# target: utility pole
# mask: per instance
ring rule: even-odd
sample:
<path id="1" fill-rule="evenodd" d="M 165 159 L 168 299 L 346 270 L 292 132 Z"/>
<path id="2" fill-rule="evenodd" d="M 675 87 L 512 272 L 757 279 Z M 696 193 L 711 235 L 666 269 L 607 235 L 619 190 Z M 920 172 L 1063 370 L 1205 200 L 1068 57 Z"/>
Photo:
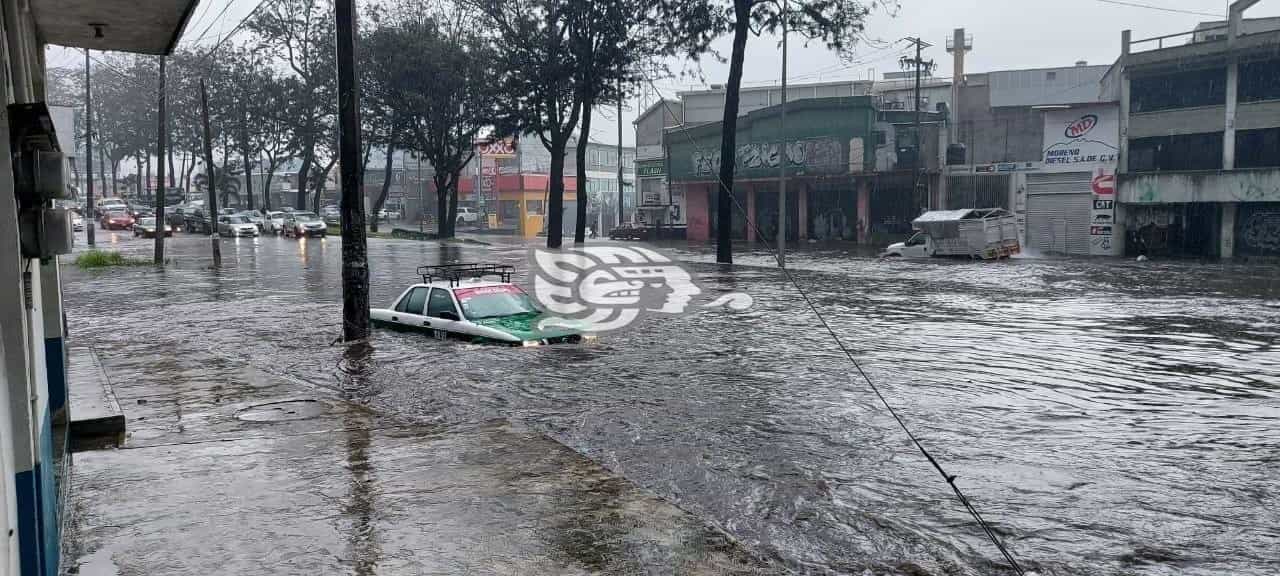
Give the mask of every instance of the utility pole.
<path id="1" fill-rule="evenodd" d="M 366 223 L 361 185 L 362 176 L 360 167 L 361 141 L 359 113 L 359 101 L 360 97 L 355 68 L 356 30 L 355 0 L 337 0 L 335 4 L 337 77 L 338 83 L 338 127 L 341 188 L 340 209 L 342 246 L 343 323 L 343 340 L 349 342 L 368 338 L 370 330 L 369 305 L 369 281 L 366 236 Z"/>
<path id="2" fill-rule="evenodd" d="M 88 246 L 92 248 L 95 244 L 95 213 L 94 180 L 92 156 L 92 141 L 93 137 L 92 122 L 92 109 L 90 53 L 86 47 L 85 52 L 85 100 L 86 104 L 85 117 L 85 147 L 86 169 L 88 176 L 88 182 L 86 196 L 86 204 L 84 218 Z"/>
<path id="3" fill-rule="evenodd" d="M 623 104 L 623 94 L 621 80 L 618 80 L 618 90 L 619 96 L 617 110 L 617 119 L 618 141 L 617 145 L 618 161 L 617 175 L 618 185 L 618 220 L 617 225 L 621 226 L 624 216 L 624 184 L 623 161 L 623 122 L 622 118 Z"/>
<path id="4" fill-rule="evenodd" d="M 777 238 L 777 263 L 779 268 L 785 268 L 786 218 L 786 174 L 788 161 L 786 132 L 787 128 L 787 72 L 788 50 L 788 23 L 787 18 L 789 5 L 788 0 L 783 0 L 782 6 L 782 42 L 780 131 L 779 166 L 778 221 Z"/>
<path id="5" fill-rule="evenodd" d="M 167 191 L 165 174 L 166 164 L 167 125 L 166 118 L 166 57 L 162 55 L 159 58 L 158 106 L 158 134 L 157 138 L 158 168 L 158 185 L 154 200 L 155 212 L 154 265 L 161 266 L 164 262 L 165 220 L 165 211 L 167 199 Z"/>
<path id="6" fill-rule="evenodd" d="M 921 53 L 923 48 L 931 47 L 932 45 L 918 37 L 914 38 L 907 37 L 907 40 L 915 45 L 916 54 L 914 59 L 904 58 L 899 61 L 903 67 L 914 66 L 915 70 L 914 105 L 914 143 L 915 151 L 913 163 L 913 198 L 918 192 L 923 170 L 923 165 L 921 161 L 923 157 L 921 131 L 921 110 L 920 106 L 921 98 L 921 79 L 922 69 L 926 68 L 930 71 L 936 66 L 932 60 L 926 61 L 922 60 Z M 925 200 L 925 209 L 929 208 L 928 195 L 926 191 Z"/>
<path id="7" fill-rule="evenodd" d="M 204 160 L 206 165 L 208 194 L 207 213 L 214 268 L 221 267 L 220 241 L 217 232 L 217 199 L 214 162 L 213 158 L 206 83 L 203 77 L 200 81 L 201 115 L 204 149 Z"/>

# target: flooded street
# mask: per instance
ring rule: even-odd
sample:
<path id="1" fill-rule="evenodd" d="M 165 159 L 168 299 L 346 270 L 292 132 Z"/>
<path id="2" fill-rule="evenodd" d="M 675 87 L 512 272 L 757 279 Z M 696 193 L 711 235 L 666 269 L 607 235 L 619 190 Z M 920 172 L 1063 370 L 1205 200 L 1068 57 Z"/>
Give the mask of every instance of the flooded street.
<path id="1" fill-rule="evenodd" d="M 70 336 L 97 347 L 105 365 L 157 370 L 187 353 L 213 354 L 227 363 L 309 383 L 413 424 L 470 425 L 504 417 L 542 433 L 735 537 L 757 556 L 777 558 L 799 574 L 1002 574 L 998 553 L 884 409 L 764 252 L 741 253 L 733 270 L 718 268 L 704 250 L 672 249 L 705 288 L 687 315 L 648 318 L 587 345 L 522 349 L 435 341 L 418 334 L 376 330 L 373 362 L 352 367 L 334 341 L 340 333 L 340 240 L 261 238 L 223 241 L 223 270 L 208 270 L 208 239 L 179 235 L 168 243 L 172 266 L 87 272 L 63 265 Z M 1280 567 L 1280 267 L 1186 262 L 1026 259 L 998 263 L 881 261 L 840 248 L 807 247 L 788 256 L 797 279 L 903 417 L 1007 542 L 1025 568 L 1058 575 L 1275 574 Z M 410 283 L 419 264 L 502 260 L 516 265 L 526 286 L 525 247 L 482 238 L 495 245 L 370 239 L 372 303 L 384 307 Z M 99 231 L 99 246 L 149 258 L 152 243 Z M 695 306 L 736 290 L 753 296 L 755 304 L 745 312 Z"/>

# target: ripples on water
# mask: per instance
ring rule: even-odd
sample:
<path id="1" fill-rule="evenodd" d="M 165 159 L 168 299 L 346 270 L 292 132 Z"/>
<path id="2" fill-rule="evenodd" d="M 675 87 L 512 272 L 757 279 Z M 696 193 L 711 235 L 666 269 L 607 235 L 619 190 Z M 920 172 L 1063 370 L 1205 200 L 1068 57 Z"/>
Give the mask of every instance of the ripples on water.
<path id="1" fill-rule="evenodd" d="M 1027 565 L 1048 574 L 1276 574 L 1280 564 L 1280 271 L 1266 266 L 1073 260 L 1021 260 L 999 263 L 881 261 L 835 250 L 817 249 L 791 255 L 797 277 L 876 382 Z M 701 309 L 681 317 L 650 318 L 588 346 L 520 349 L 432 341 L 417 335 L 380 331 L 366 389 L 337 391 L 420 421 L 459 422 L 504 416 L 528 422 L 624 476 L 723 527 L 760 552 L 779 555 L 802 573 L 1000 574 L 996 552 L 874 398 L 762 252 L 742 253 L 732 272 L 717 268 L 706 251 L 677 250 L 710 292 L 746 291 L 756 304 L 745 312 Z M 274 372 L 332 387 L 343 381 L 341 349 L 328 346 L 339 330 L 340 243 L 265 239 L 223 244 L 229 266 L 218 274 L 201 269 L 203 240 L 173 242 L 178 266 L 163 273 L 123 270 L 92 281 L 71 271 L 67 291 L 73 328 L 103 326 L 107 309 L 132 325 L 153 326 L 160 317 L 188 319 L 189 334 L 94 331 L 107 344 L 145 337 L 177 339 Z M 421 263 L 498 258 L 523 264 L 521 247 L 481 248 L 371 240 L 373 301 L 380 306 L 398 294 Z"/>

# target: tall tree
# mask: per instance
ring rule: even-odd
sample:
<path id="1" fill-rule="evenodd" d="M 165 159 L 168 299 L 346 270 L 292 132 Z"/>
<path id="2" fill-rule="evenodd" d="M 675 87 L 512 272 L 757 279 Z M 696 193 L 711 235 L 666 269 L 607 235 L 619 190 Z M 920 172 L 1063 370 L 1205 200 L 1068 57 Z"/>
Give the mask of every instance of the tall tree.
<path id="1" fill-rule="evenodd" d="M 277 0 L 264 5 L 264 9 L 248 20 L 248 28 L 256 34 L 260 44 L 281 57 L 283 66 L 291 72 L 298 81 L 292 84 L 292 111 L 299 119 L 296 135 L 300 154 L 300 163 L 297 176 L 298 196 L 295 206 L 300 209 L 306 209 L 306 192 L 317 179 L 311 173 L 317 158 L 317 146 L 326 146 L 325 138 L 333 138 L 336 113 L 334 24 L 332 2 L 328 0 Z"/>
<path id="2" fill-rule="evenodd" d="M 570 21 L 575 10 L 574 0 L 473 0 L 492 25 L 488 36 L 501 68 L 501 101 L 497 109 L 496 125 L 500 132 L 515 134 L 531 133 L 537 135 L 551 156 L 547 213 L 547 247 L 560 248 L 563 238 L 564 198 L 564 169 L 567 144 L 577 128 L 584 107 L 575 80 L 578 68 L 590 63 L 578 62 L 570 36 Z"/>
<path id="3" fill-rule="evenodd" d="M 663 68 L 657 57 L 670 52 L 671 44 L 665 38 L 652 3 L 644 0 L 574 0 L 568 3 L 569 38 L 575 61 L 580 63 L 575 72 L 576 97 L 582 106 L 582 126 L 576 152 L 577 184 L 577 213 L 575 231 L 575 243 L 584 243 L 589 200 L 586 171 L 587 151 L 591 133 L 592 110 L 598 105 L 618 102 L 624 97 L 623 86 L 635 81 L 637 67 Z"/>
<path id="4" fill-rule="evenodd" d="M 718 195 L 717 200 L 717 263 L 732 263 L 731 233 L 734 207 L 734 176 L 736 164 L 736 123 L 747 39 L 750 34 L 774 33 L 782 25 L 784 18 L 790 31 L 810 40 L 823 42 L 829 48 L 839 52 L 849 52 L 861 37 L 866 17 L 874 7 L 897 4 L 895 0 L 791 0 L 789 10 L 784 13 L 780 2 L 773 0 L 658 0 L 663 22 L 667 22 L 672 42 L 695 56 L 707 51 L 712 40 L 725 33 L 732 33 L 732 48 L 722 121 Z"/>
<path id="5" fill-rule="evenodd" d="M 469 12 L 456 6 L 437 11 L 404 10 L 392 16 L 393 20 L 373 33 L 368 44 L 370 51 L 381 56 L 376 59 L 382 100 L 395 112 L 395 121 L 390 124 L 394 146 L 402 147 L 429 161 L 434 170 L 433 181 L 436 189 L 438 234 L 441 238 L 455 235 L 458 186 L 463 169 L 473 159 L 476 139 L 493 123 L 497 100 L 495 64 L 501 60 L 489 42 L 478 34 L 478 24 Z"/>

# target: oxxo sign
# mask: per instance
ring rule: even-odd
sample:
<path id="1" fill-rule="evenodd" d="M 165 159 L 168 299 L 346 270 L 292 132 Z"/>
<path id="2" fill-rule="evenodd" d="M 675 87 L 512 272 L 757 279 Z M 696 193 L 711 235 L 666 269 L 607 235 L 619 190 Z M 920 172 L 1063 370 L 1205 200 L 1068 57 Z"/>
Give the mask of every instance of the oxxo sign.
<path id="1" fill-rule="evenodd" d="M 509 139 L 502 140 L 476 143 L 476 154 L 482 157 L 495 158 L 514 158 L 516 155 L 516 146 L 514 141 Z"/>

